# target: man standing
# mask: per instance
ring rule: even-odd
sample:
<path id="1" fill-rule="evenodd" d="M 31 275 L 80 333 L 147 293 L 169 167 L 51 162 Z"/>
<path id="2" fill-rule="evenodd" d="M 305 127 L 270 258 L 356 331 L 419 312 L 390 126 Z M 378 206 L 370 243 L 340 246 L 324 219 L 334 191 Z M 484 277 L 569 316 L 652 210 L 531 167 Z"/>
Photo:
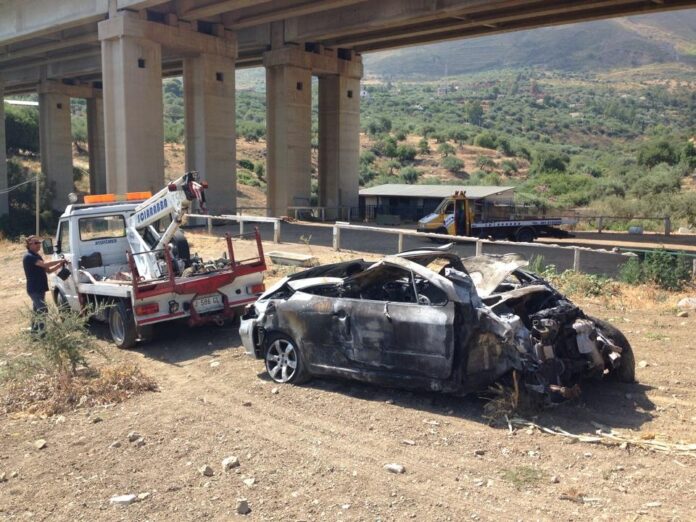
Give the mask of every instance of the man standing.
<path id="1" fill-rule="evenodd" d="M 45 293 L 49 290 L 48 286 L 47 273 L 55 272 L 65 265 L 65 260 L 48 261 L 44 261 L 41 255 L 38 253 L 41 247 L 41 240 L 36 235 L 31 235 L 26 240 L 27 253 L 23 257 L 23 265 L 27 283 L 26 288 L 28 294 L 32 301 L 34 313 L 43 313 L 47 311 L 45 299 Z M 32 332 L 35 333 L 42 329 L 43 325 L 36 321 L 32 321 Z"/>

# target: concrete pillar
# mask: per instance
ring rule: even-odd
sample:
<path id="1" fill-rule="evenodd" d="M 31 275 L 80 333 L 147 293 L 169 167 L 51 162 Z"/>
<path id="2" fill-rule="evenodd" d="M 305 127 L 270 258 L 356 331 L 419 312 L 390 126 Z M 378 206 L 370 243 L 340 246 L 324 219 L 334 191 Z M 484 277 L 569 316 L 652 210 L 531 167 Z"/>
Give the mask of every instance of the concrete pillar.
<path id="1" fill-rule="evenodd" d="M 6 155 L 5 119 L 4 106 L 4 84 L 0 79 L 0 192 L 8 187 L 8 181 Z M 9 214 L 9 199 L 8 194 L 0 194 L 0 218 L 5 215 Z"/>
<path id="2" fill-rule="evenodd" d="M 105 149 L 103 101 L 100 96 L 86 99 L 87 111 L 87 125 L 89 157 L 90 185 L 90 193 L 95 194 L 102 194 L 107 192 L 106 183 L 106 166 Z"/>
<path id="3" fill-rule="evenodd" d="M 288 215 L 288 206 L 305 206 L 309 204 L 311 190 L 311 65 L 305 62 L 300 52 L 294 53 L 287 49 L 267 52 L 264 57 L 264 64 L 266 68 L 267 134 L 267 215 L 272 216 Z"/>
<path id="4" fill-rule="evenodd" d="M 145 190 L 158 191 L 164 184 L 164 156 L 161 45 L 149 40 L 116 32 L 105 34 L 103 38 L 100 28 L 102 52 L 102 70 L 106 161 L 106 180 L 107 192 L 120 193 Z"/>
<path id="5" fill-rule="evenodd" d="M 360 117 L 360 79 L 341 75 L 319 77 L 319 205 L 327 208 L 328 219 L 344 218 L 349 220 L 350 214 L 343 214 L 344 210 L 338 210 L 338 207 L 358 207 L 359 203 L 358 193 L 359 189 Z"/>
<path id="6" fill-rule="evenodd" d="M 235 131 L 235 63 L 233 58 L 221 55 L 203 54 L 199 56 L 184 58 L 184 84 L 186 139 L 186 170 L 196 170 L 201 174 L 201 178 L 209 183 L 209 189 L 206 193 L 208 210 L 215 214 L 228 213 L 236 211 L 236 154 Z"/>
<path id="7" fill-rule="evenodd" d="M 54 90 L 49 82 L 39 87 L 39 125 L 41 168 L 47 183 L 53 190 L 52 206 L 54 210 L 63 211 L 69 202 L 68 195 L 75 190 L 73 181 L 71 116 L 70 109 L 70 97 L 59 90 Z"/>

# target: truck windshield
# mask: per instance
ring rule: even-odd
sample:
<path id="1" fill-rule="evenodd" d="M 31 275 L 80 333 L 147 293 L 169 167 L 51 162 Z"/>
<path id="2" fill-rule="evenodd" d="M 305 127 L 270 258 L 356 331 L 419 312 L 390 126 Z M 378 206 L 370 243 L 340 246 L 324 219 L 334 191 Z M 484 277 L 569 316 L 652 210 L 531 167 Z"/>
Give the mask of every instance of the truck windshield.
<path id="1" fill-rule="evenodd" d="M 102 239 L 126 237 L 124 216 L 118 215 L 111 215 L 109 216 L 98 216 L 79 219 L 79 232 L 81 241 L 88 241 Z"/>

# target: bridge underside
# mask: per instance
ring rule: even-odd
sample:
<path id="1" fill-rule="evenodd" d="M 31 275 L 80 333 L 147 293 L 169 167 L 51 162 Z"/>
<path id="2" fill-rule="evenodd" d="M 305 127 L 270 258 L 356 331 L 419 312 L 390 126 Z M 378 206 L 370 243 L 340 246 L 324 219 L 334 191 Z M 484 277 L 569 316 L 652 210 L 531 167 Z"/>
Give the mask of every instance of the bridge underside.
<path id="1" fill-rule="evenodd" d="M 91 190 L 135 190 L 159 187 L 163 178 L 161 77 L 183 74 L 185 86 L 187 168 L 199 170 L 214 188 L 212 209 L 227 212 L 236 208 L 234 69 L 263 65 L 267 71 L 268 187 L 268 214 L 286 214 L 288 206 L 308 203 L 310 182 L 311 77 L 319 76 L 320 168 L 320 205 L 336 208 L 357 205 L 359 109 L 359 81 L 362 75 L 361 53 L 397 47 L 617 16 L 693 7 L 695 0 L 378 0 L 66 0 L 48 3 L 37 0 L 8 0 L 0 4 L 0 95 L 40 92 L 42 167 L 57 189 L 56 209 L 63 208 L 73 171 L 66 158 L 70 137 L 65 125 L 70 96 L 88 98 Z M 5 162 L 0 160 L 0 189 L 6 184 Z M 7 212 L 7 196 L 0 196 L 0 215 Z"/>

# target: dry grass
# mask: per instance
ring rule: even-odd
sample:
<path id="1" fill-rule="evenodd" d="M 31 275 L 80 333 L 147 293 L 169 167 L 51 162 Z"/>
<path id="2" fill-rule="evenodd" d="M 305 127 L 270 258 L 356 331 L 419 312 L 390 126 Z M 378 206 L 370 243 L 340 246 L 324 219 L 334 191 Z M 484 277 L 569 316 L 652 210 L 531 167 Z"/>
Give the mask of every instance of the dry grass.
<path id="1" fill-rule="evenodd" d="M 123 402 L 133 396 L 148 391 L 157 391 L 157 385 L 155 381 L 142 373 L 137 366 L 130 364 L 121 364 L 96 370 L 85 370 L 73 376 L 66 372 L 58 373 L 38 373 L 26 379 L 7 383 L 6 391 L 0 399 L 0 413 L 6 414 L 20 412 L 49 416 L 83 407 L 89 407 Z"/>

